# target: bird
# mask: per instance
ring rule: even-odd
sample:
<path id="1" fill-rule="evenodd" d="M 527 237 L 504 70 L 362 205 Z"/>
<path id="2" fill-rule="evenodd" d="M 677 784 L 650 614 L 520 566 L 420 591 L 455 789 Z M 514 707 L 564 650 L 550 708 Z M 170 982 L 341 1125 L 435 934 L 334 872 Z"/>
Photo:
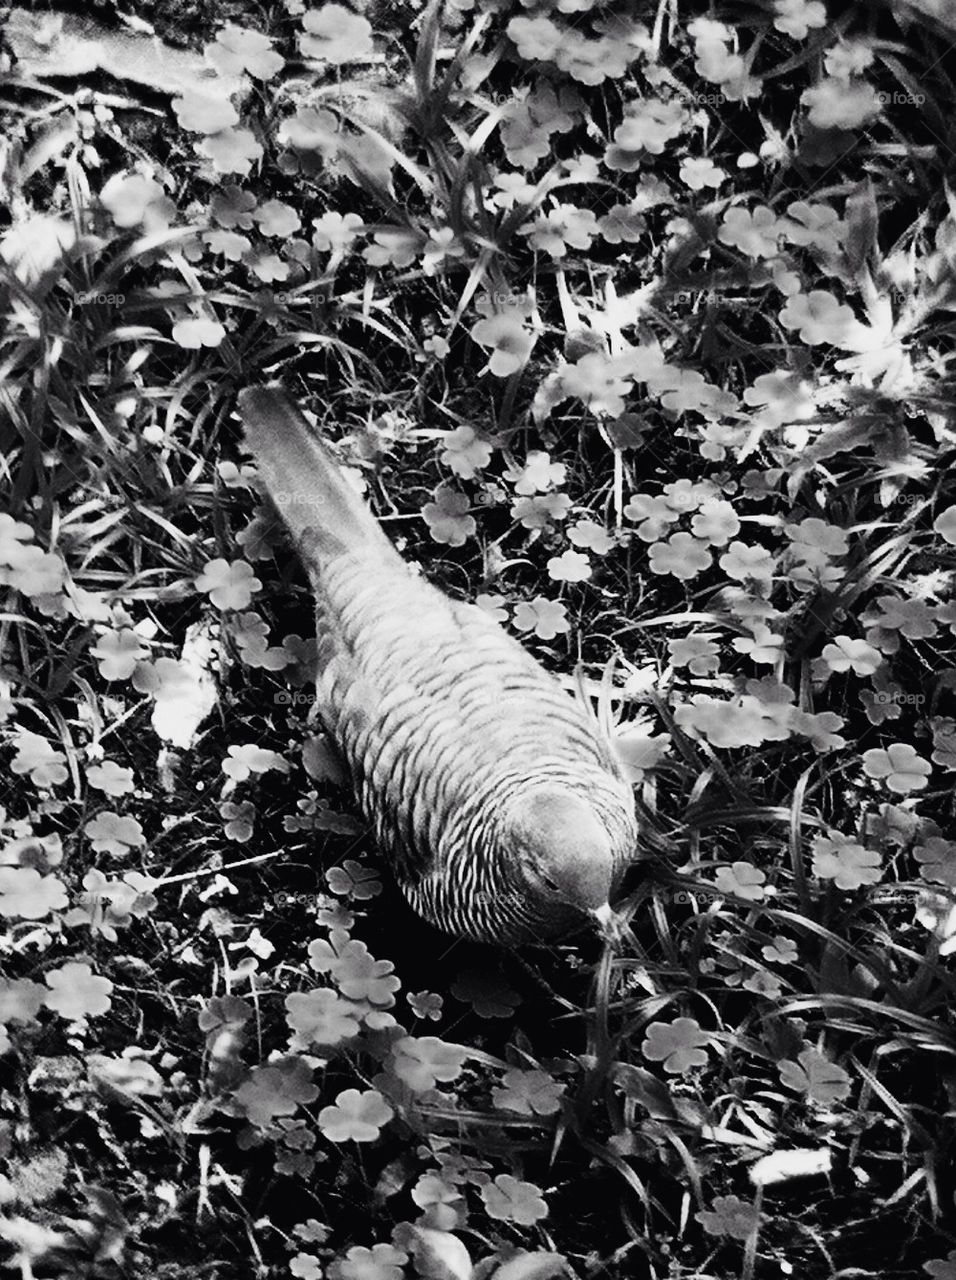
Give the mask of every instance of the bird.
<path id="1" fill-rule="evenodd" d="M 633 789 L 609 739 L 589 705 L 568 692 L 486 609 L 451 597 L 405 561 L 324 440 L 281 384 L 245 386 L 238 394 L 239 418 L 262 486 L 285 523 L 309 576 L 316 606 L 316 712 L 349 771 L 359 807 L 402 892 L 414 911 L 447 935 L 509 947 L 551 942 L 591 921 L 610 939 L 619 920 L 610 904 L 627 866 L 635 859 L 639 836 Z"/>

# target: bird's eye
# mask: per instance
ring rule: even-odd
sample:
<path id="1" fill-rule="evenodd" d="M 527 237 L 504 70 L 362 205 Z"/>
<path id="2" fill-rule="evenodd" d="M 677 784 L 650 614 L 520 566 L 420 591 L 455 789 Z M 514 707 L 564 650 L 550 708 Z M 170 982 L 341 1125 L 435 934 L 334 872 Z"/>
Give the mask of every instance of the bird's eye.
<path id="1" fill-rule="evenodd" d="M 559 888 L 558 884 L 551 876 L 546 873 L 542 873 L 542 879 L 544 882 L 552 891 L 557 892 Z"/>

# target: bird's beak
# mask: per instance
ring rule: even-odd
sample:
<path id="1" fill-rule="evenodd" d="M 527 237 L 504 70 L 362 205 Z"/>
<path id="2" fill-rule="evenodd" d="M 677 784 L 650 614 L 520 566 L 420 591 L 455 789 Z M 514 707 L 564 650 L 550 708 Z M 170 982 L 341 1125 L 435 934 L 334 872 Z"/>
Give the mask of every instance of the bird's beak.
<path id="1" fill-rule="evenodd" d="M 631 936 L 625 918 L 611 907 L 609 903 L 606 902 L 597 908 L 593 909 L 590 914 L 594 917 L 598 924 L 601 936 L 606 944 L 616 950 L 625 945 Z"/>
<path id="2" fill-rule="evenodd" d="M 609 903 L 606 902 L 597 908 L 592 910 L 591 913 L 597 920 L 601 929 L 602 933 L 607 934 L 614 928 L 614 923 L 618 919 L 617 914 L 613 909 Z"/>

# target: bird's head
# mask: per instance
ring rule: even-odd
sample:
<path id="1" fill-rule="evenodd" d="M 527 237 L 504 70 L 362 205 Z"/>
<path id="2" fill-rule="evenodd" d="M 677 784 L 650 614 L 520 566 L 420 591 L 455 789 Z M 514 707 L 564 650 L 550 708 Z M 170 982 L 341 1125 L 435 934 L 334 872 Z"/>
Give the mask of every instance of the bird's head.
<path id="1" fill-rule="evenodd" d="M 601 919 L 601 915 L 607 909 L 621 869 L 609 832 L 587 799 L 568 791 L 556 788 L 543 788 L 523 796 L 510 815 L 509 830 L 513 855 L 520 859 L 524 877 L 539 898 L 553 905 L 556 911 L 572 907 Z"/>

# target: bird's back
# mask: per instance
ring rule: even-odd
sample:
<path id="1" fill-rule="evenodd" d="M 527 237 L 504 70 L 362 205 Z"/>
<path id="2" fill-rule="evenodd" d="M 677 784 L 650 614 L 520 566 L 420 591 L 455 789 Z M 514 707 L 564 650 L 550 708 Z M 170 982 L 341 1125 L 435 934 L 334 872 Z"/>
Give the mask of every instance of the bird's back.
<path id="1" fill-rule="evenodd" d="M 288 402 L 268 399 L 278 393 L 255 389 L 256 402 L 242 405 L 250 444 L 285 517 L 310 570 L 317 603 L 318 709 L 347 760 L 359 798 L 411 904 L 445 930 L 510 942 L 551 930 L 522 897 L 520 869 L 509 865 L 502 819 L 514 797 L 556 789 L 578 796 L 602 815 L 618 847 L 622 866 L 632 856 L 636 837 L 632 793 L 592 714 L 480 608 L 452 600 L 413 571 L 397 553 L 359 497 L 348 490 L 323 445 L 311 461 L 289 449 L 281 434 L 291 427 Z M 302 422 L 295 424 L 295 449 L 302 451 Z M 332 466 L 334 493 L 323 492 Z M 270 418 L 278 430 L 263 431 Z M 258 427 L 248 430 L 253 410 Z M 305 486 L 296 502 L 295 484 Z"/>

